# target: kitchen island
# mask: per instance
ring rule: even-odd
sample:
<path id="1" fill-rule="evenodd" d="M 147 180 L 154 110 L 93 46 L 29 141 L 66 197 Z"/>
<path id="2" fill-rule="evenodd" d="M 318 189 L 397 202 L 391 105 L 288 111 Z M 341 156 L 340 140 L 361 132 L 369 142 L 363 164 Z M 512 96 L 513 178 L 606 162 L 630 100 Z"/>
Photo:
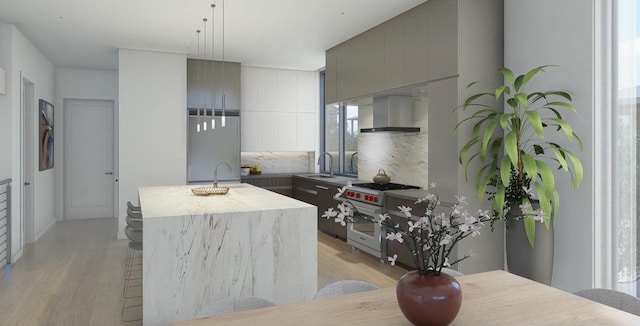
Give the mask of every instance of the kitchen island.
<path id="1" fill-rule="evenodd" d="M 139 189 L 139 198 L 144 222 L 143 241 L 143 325 L 171 325 L 176 321 L 194 318 L 201 307 L 209 306 L 215 301 L 231 297 L 255 296 L 270 300 L 277 304 L 293 303 L 311 299 L 317 289 L 317 224 L 316 207 L 248 184 L 220 184 L 231 189 L 227 194 L 203 197 L 193 195 L 191 189 L 199 186 L 143 187 Z"/>

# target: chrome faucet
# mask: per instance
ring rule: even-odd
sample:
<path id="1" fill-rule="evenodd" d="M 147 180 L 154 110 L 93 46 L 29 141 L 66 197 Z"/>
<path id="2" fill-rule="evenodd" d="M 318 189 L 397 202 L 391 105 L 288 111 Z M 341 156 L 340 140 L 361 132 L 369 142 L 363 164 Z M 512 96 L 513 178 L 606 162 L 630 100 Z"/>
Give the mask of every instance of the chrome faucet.
<path id="1" fill-rule="evenodd" d="M 224 162 L 222 162 L 217 164 L 215 169 L 214 172 L 214 180 L 213 187 L 215 188 L 219 187 L 218 186 L 217 172 L 220 165 L 225 165 L 227 166 L 229 171 L 231 171 L 231 167 L 228 163 Z"/>
<path id="2" fill-rule="evenodd" d="M 330 176 L 332 177 L 334 176 L 333 163 L 333 158 L 331 154 L 327 152 L 324 152 L 320 154 L 318 158 L 317 164 L 320 165 L 322 157 L 325 155 L 328 155 L 330 160 L 330 166 L 329 170 L 330 172 Z"/>

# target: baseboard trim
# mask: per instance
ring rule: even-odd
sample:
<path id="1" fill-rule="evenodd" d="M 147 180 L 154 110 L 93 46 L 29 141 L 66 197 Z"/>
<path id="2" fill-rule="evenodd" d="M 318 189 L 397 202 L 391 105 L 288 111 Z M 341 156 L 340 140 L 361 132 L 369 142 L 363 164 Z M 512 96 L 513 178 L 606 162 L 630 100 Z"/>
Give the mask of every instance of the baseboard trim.
<path id="1" fill-rule="evenodd" d="M 20 249 L 20 250 L 12 254 L 11 258 L 10 259 L 10 264 L 14 264 L 15 263 L 22 257 L 23 253 L 23 249 Z"/>
<path id="2" fill-rule="evenodd" d="M 56 223 L 56 219 L 54 218 L 44 227 L 38 232 L 35 235 L 34 242 L 37 242 L 52 226 Z"/>

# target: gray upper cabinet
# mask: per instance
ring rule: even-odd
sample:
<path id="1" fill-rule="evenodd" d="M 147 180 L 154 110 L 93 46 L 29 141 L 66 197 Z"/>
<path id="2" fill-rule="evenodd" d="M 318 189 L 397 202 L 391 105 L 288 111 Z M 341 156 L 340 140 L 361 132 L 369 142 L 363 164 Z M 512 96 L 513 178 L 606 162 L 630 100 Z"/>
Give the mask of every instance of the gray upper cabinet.
<path id="1" fill-rule="evenodd" d="M 375 28 L 364 33 L 363 35 L 366 40 L 365 45 L 365 68 L 364 76 L 365 80 L 365 94 L 369 94 L 382 91 L 385 89 L 385 71 L 384 67 L 385 61 L 385 33 L 383 28 Z"/>
<path id="2" fill-rule="evenodd" d="M 458 1 L 453 1 L 449 0 L 435 3 L 428 9 L 428 37 L 429 41 L 428 54 L 428 64 L 429 80 L 452 76 L 458 74 L 458 21 L 457 17 L 458 13 Z"/>
<path id="3" fill-rule="evenodd" d="M 215 109 L 222 109 L 222 95 L 224 86 L 225 100 L 225 109 L 234 110 L 240 110 L 240 97 L 241 79 L 240 63 L 234 62 L 226 62 L 224 65 L 224 79 L 223 76 L 223 63 L 216 60 L 214 66 L 211 60 L 205 60 L 187 59 L 187 106 L 190 108 L 211 107 L 213 99 L 215 98 Z M 211 77 L 215 75 L 215 79 Z"/>
<path id="4" fill-rule="evenodd" d="M 351 74 L 349 49 L 350 45 L 349 43 L 342 43 L 334 48 L 336 57 L 336 91 L 337 99 L 344 99 L 349 97 L 351 90 L 351 85 L 352 81 Z"/>
<path id="5" fill-rule="evenodd" d="M 325 100 L 327 104 L 375 94 L 379 92 L 423 83 L 442 78 L 455 76 L 458 72 L 458 0 L 431 0 L 389 20 L 326 51 Z"/>
<path id="6" fill-rule="evenodd" d="M 325 80 L 324 90 L 325 94 L 325 101 L 327 104 L 336 102 L 338 97 L 337 96 L 337 59 L 338 51 L 336 47 L 326 50 Z"/>
<path id="7" fill-rule="evenodd" d="M 417 84 L 429 80 L 428 68 L 429 46 L 438 46 L 435 44 L 429 44 L 429 18 L 427 7 L 421 7 L 408 14 L 405 20 L 405 74 L 404 85 L 410 85 Z"/>
<path id="8" fill-rule="evenodd" d="M 366 93 L 366 85 L 365 81 L 366 75 L 366 56 L 368 40 L 363 33 L 350 42 L 349 52 L 350 84 L 348 84 L 348 97 L 355 97 Z"/>
<path id="9" fill-rule="evenodd" d="M 385 63 L 384 67 L 385 71 L 385 89 L 391 89 L 404 86 L 405 64 L 405 26 L 403 18 L 400 16 L 389 21 L 384 24 L 385 36 Z"/>

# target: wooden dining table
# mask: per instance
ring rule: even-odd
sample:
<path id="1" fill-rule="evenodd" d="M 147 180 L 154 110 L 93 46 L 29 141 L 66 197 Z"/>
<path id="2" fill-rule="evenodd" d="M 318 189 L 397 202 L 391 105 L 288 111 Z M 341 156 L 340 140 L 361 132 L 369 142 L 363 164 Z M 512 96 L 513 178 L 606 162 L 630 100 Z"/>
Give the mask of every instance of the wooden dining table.
<path id="1" fill-rule="evenodd" d="M 635 315 L 600 304 L 558 289 L 529 280 L 504 271 L 491 271 L 458 277 L 463 293 L 462 305 L 458 315 L 451 325 L 493 325 L 546 325 L 608 325 L 640 325 L 640 317 Z M 178 326 L 238 326 L 242 325 L 291 326 L 359 325 L 410 326 L 410 322 L 404 317 L 397 304 L 394 287 L 298 303 L 220 315 L 199 319 L 177 322 Z"/>

